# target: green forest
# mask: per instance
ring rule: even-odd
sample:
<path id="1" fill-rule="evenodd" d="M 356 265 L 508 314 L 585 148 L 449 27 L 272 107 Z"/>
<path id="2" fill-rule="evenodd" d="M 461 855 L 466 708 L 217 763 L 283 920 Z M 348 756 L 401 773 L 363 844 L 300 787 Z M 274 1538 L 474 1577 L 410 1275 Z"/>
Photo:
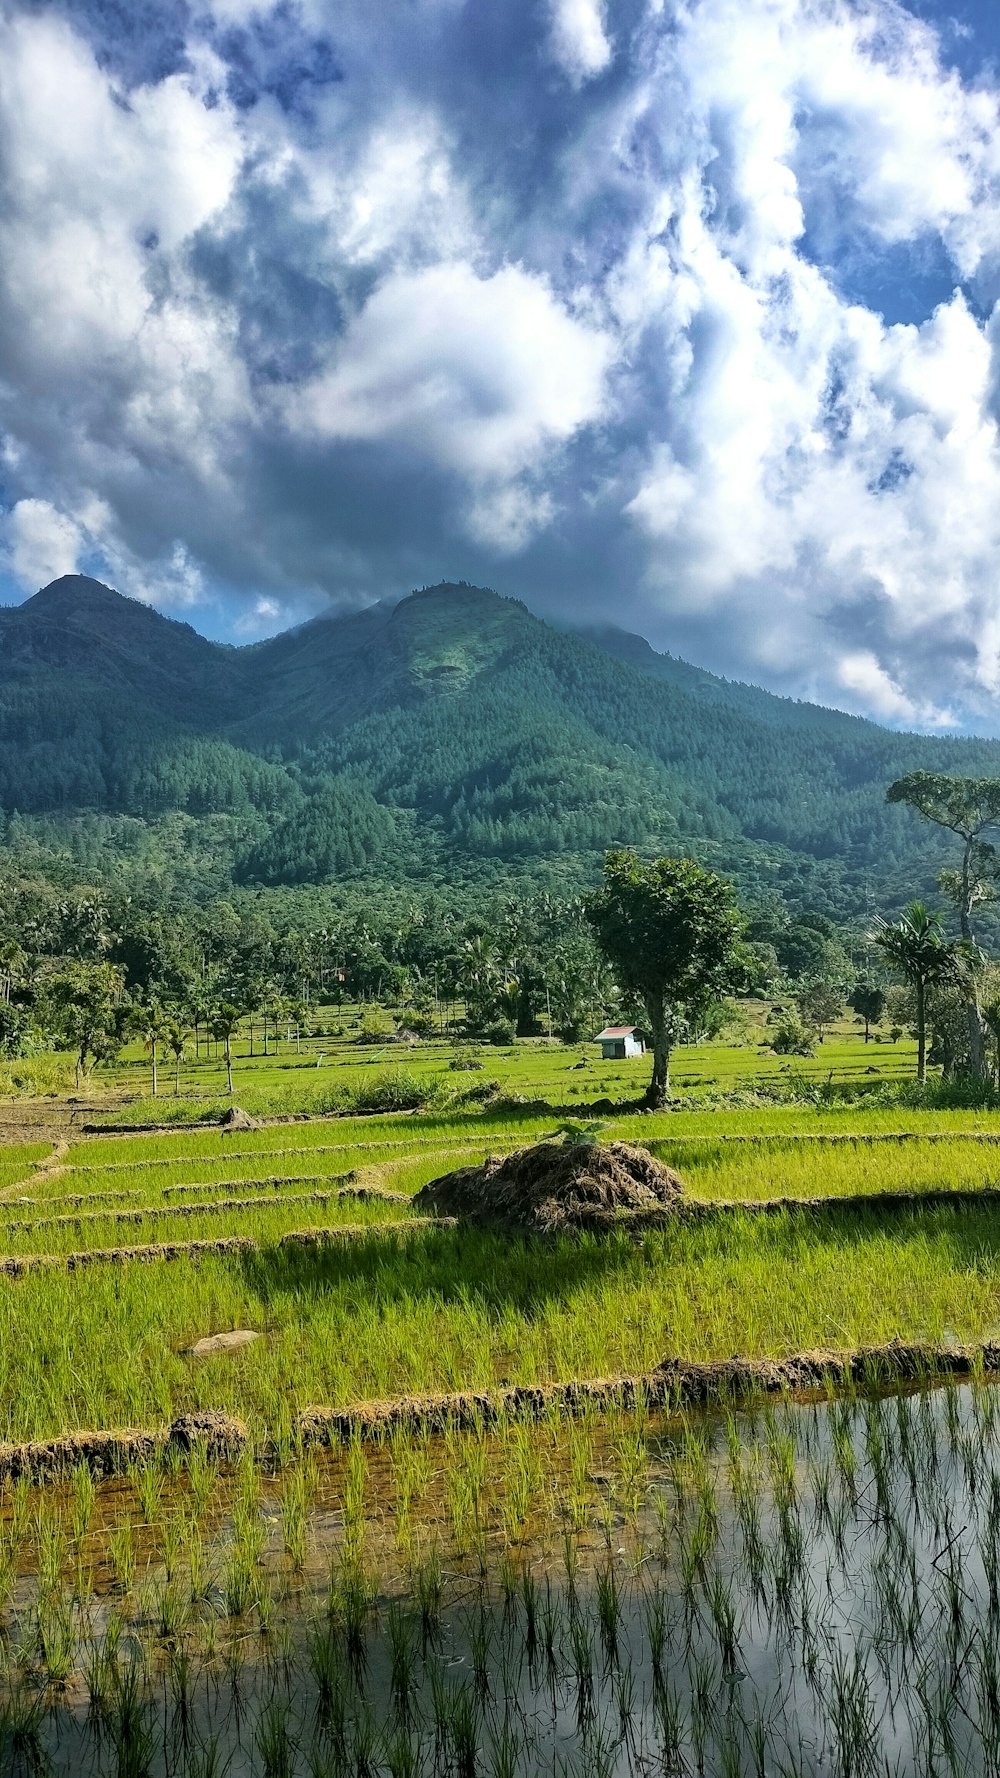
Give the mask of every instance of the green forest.
<path id="1" fill-rule="evenodd" d="M 17 608 L 0 610 L 0 804 L 8 869 L 60 885 L 94 881 L 163 905 L 255 892 L 380 883 L 475 897 L 485 889 L 576 893 L 594 885 L 607 847 L 689 854 L 734 877 L 745 905 L 858 923 L 873 906 L 899 908 L 916 891 L 928 893 L 948 852 L 944 841 L 884 799 L 888 783 L 919 767 L 969 776 L 1000 773 L 1000 742 L 901 735 L 856 718 L 724 681 L 618 632 L 564 633 L 544 624 L 517 601 L 465 585 L 440 585 L 352 615 L 323 617 L 261 645 L 221 646 L 90 579 L 67 576 Z"/>

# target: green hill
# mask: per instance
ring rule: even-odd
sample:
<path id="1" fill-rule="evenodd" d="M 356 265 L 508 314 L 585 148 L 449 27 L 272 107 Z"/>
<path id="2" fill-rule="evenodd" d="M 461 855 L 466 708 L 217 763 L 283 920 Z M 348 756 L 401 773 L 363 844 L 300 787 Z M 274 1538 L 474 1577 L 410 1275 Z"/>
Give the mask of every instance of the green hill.
<path id="1" fill-rule="evenodd" d="M 715 677 L 617 630 L 570 634 L 543 623 L 517 601 L 468 586 L 443 585 L 347 617 L 325 616 L 263 644 L 223 647 L 86 577 L 65 577 L 17 608 L 0 610 L 0 794 L 8 846 L 46 865 L 123 871 L 164 867 L 206 893 L 227 882 L 300 885 L 350 877 L 448 881 L 496 880 L 505 874 L 570 884 L 592 879 L 602 850 L 615 843 L 694 852 L 737 874 L 747 895 L 775 894 L 847 917 L 925 887 L 945 850 L 908 812 L 883 803 L 887 783 L 914 767 L 1000 774 L 1000 742 L 916 737 Z"/>

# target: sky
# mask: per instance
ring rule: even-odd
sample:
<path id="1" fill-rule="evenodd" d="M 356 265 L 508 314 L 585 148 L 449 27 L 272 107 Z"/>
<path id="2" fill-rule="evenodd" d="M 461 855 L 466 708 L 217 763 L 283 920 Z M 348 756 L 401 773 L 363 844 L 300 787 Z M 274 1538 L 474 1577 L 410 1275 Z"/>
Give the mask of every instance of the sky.
<path id="1" fill-rule="evenodd" d="M 213 636 L 239 642 L 448 578 L 492 586 L 560 623 L 614 623 L 711 669 L 911 728 L 1000 732 L 1000 7 L 960 0 L 471 0 L 0 0 L 0 602 L 16 602 L 64 572 L 88 572 Z"/>

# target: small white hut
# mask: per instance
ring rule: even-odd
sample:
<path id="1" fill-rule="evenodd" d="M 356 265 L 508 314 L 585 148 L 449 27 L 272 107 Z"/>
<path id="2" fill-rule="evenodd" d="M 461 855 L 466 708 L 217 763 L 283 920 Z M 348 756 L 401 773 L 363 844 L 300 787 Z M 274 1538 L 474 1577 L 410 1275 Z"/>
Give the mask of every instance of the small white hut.
<path id="1" fill-rule="evenodd" d="M 638 1029 L 634 1027 L 607 1027 L 593 1040 L 601 1045 L 603 1060 L 618 1060 L 642 1056 L 645 1051 L 644 1041 Z"/>

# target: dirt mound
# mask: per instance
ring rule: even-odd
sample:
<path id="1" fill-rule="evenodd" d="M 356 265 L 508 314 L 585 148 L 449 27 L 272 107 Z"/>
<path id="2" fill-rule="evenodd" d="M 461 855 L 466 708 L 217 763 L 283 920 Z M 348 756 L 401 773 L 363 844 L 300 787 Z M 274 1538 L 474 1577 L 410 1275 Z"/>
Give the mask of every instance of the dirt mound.
<path id="1" fill-rule="evenodd" d="M 647 1151 L 622 1142 L 575 1144 L 544 1142 L 503 1157 L 488 1157 L 481 1166 L 463 1167 L 430 1182 L 413 1199 L 416 1209 L 483 1223 L 495 1223 L 539 1233 L 556 1233 L 564 1230 L 605 1229 L 621 1221 L 657 1217 L 676 1207 L 684 1187 L 681 1178 Z"/>
<path id="2" fill-rule="evenodd" d="M 256 1130 L 260 1125 L 242 1108 L 238 1106 L 231 1106 L 224 1114 L 220 1120 L 220 1124 L 224 1132 L 236 1130 Z"/>

